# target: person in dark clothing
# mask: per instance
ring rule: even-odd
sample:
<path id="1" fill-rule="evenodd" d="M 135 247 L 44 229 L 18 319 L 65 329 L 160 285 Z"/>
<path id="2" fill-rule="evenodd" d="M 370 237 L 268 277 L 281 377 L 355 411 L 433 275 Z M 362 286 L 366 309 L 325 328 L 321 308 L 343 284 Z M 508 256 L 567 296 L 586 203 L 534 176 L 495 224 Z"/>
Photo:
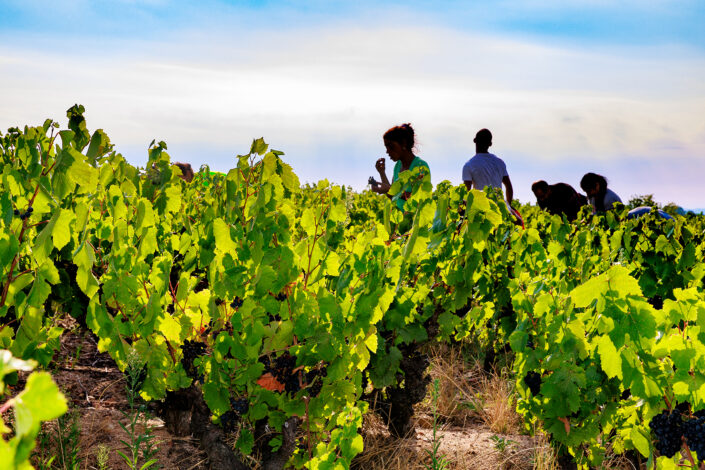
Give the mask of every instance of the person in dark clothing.
<path id="1" fill-rule="evenodd" d="M 543 179 L 532 184 L 532 189 L 537 199 L 539 207 L 549 212 L 549 213 L 558 215 L 565 214 L 568 220 L 571 221 L 575 219 L 581 207 L 588 204 L 587 198 L 584 195 L 580 194 L 571 186 L 565 183 L 558 183 L 550 185 Z"/>

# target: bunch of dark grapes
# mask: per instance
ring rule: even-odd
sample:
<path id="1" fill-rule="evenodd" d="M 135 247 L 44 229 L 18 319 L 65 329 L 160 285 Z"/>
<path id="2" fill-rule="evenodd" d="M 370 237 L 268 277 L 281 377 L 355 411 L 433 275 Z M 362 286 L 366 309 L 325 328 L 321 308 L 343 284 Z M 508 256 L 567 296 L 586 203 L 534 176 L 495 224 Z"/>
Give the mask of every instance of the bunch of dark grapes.
<path id="1" fill-rule="evenodd" d="M 238 309 L 243 305 L 243 301 L 241 298 L 237 297 L 235 297 L 235 298 L 230 305 L 230 307 L 234 309 Z"/>
<path id="2" fill-rule="evenodd" d="M 281 292 L 275 296 L 275 299 L 280 302 L 287 300 L 288 296 L 288 294 L 284 291 Z"/>
<path id="3" fill-rule="evenodd" d="M 179 258 L 183 259 L 183 255 L 182 255 L 177 251 L 175 251 L 173 257 L 174 255 L 174 260 L 172 266 L 170 270 L 170 285 L 176 290 L 180 279 L 181 271 L 181 267 L 179 262 Z"/>
<path id="4" fill-rule="evenodd" d="M 258 358 L 258 361 L 264 365 L 264 371 L 265 373 L 271 371 L 271 362 L 269 356 L 262 356 Z"/>
<path id="5" fill-rule="evenodd" d="M 265 363 L 265 372 L 270 372 L 280 383 L 284 384 L 286 392 L 297 393 L 301 388 L 299 373 L 293 371 L 296 367 L 296 357 L 286 353 L 276 358 L 273 364 L 267 358 L 267 363 Z"/>
<path id="6" fill-rule="evenodd" d="M 655 446 L 659 453 L 669 458 L 673 457 L 680 449 L 682 445 L 683 427 L 683 423 L 680 411 L 676 409 L 670 413 L 665 410 L 660 414 L 653 417 L 649 424 L 649 426 L 655 435 L 657 439 Z"/>
<path id="7" fill-rule="evenodd" d="M 281 317 L 278 313 L 274 314 L 268 312 L 267 315 L 268 315 L 268 319 L 270 323 L 277 321 L 281 321 Z"/>
<path id="8" fill-rule="evenodd" d="M 695 413 L 695 417 L 683 423 L 683 433 L 687 441 L 689 448 L 696 453 L 699 460 L 705 460 L 705 410 L 700 411 Z"/>
<path id="9" fill-rule="evenodd" d="M 232 409 L 221 415 L 219 419 L 221 426 L 226 433 L 231 433 L 235 432 L 237 424 L 242 416 L 248 412 L 249 408 L 249 401 L 245 398 L 240 398 L 236 399 L 230 398 L 230 404 Z"/>
<path id="10" fill-rule="evenodd" d="M 159 185 L 161 181 L 161 174 L 159 170 L 155 167 L 153 166 L 146 171 L 146 176 L 153 185 Z"/>
<path id="11" fill-rule="evenodd" d="M 523 381 L 529 389 L 532 395 L 538 395 L 540 391 L 540 387 L 542 382 L 541 375 L 534 371 L 529 371 L 524 378 Z"/>
<path id="12" fill-rule="evenodd" d="M 655 309 L 661 310 L 663 307 L 663 299 L 661 296 L 657 295 L 647 300 Z"/>
<path id="13" fill-rule="evenodd" d="M 201 342 L 186 340 L 182 346 L 183 356 L 181 360 L 181 363 L 189 377 L 193 379 L 197 378 L 197 370 L 194 364 L 194 360 L 198 357 L 204 355 L 207 349 L 205 344 Z"/>
<path id="14" fill-rule="evenodd" d="M 234 413 L 235 413 L 239 416 L 243 416 L 248 412 L 249 408 L 249 401 L 245 398 L 241 398 L 235 399 L 231 398 L 230 401 L 231 407 Z"/>
<path id="15" fill-rule="evenodd" d="M 535 349 L 535 344 L 533 338 L 534 337 L 529 336 L 527 340 L 526 347 L 533 350 Z"/>
<path id="16" fill-rule="evenodd" d="M 272 372 L 274 376 L 278 379 L 283 379 L 287 376 L 292 375 L 293 371 L 296 367 L 296 357 L 286 353 L 276 358 L 274 363 L 272 366 Z"/>
<path id="17" fill-rule="evenodd" d="M 15 216 L 19 216 L 21 220 L 24 220 L 30 217 L 30 216 L 34 210 L 33 207 L 29 207 L 25 213 L 22 213 L 17 209 L 14 210 L 14 214 Z"/>
<path id="18" fill-rule="evenodd" d="M 322 389 L 323 382 L 323 378 L 327 376 L 327 369 L 326 366 L 315 369 L 313 369 L 306 374 L 306 380 L 309 385 L 308 388 L 309 395 L 312 397 L 317 397 Z"/>
<path id="19" fill-rule="evenodd" d="M 304 437 L 300 437 L 297 441 L 297 448 L 300 454 L 306 454 L 310 452 L 310 450 L 309 445 L 307 441 Z"/>
<path id="20" fill-rule="evenodd" d="M 301 389 L 300 374 L 297 372 L 287 376 L 283 383 L 285 387 L 285 391 L 289 393 L 296 393 Z"/>
<path id="21" fill-rule="evenodd" d="M 688 416 L 690 415 L 690 404 L 687 402 L 679 402 L 681 403 L 677 403 L 674 407 L 674 409 L 680 411 L 681 415 Z"/>
<path id="22" fill-rule="evenodd" d="M 236 427 L 239 417 L 234 411 L 230 410 L 220 416 L 220 423 L 223 429 L 227 433 L 231 433 L 235 431 Z"/>
<path id="23" fill-rule="evenodd" d="M 209 282 L 207 278 L 202 278 L 204 279 L 199 279 L 199 280 L 195 286 L 193 291 L 196 293 L 200 292 L 208 288 L 209 286 Z"/>
<path id="24" fill-rule="evenodd" d="M 600 247 L 601 245 L 601 238 L 599 234 L 596 234 L 593 239 L 593 243 L 596 247 Z"/>

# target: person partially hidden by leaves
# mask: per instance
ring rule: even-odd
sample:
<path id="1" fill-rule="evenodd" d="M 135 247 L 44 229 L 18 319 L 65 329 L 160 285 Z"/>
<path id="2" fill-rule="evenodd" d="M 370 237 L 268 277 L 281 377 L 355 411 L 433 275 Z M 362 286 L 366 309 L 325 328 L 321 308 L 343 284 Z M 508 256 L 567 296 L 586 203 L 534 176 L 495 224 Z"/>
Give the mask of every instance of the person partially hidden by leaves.
<path id="1" fill-rule="evenodd" d="M 384 133 L 383 139 L 387 154 L 395 164 L 391 184 L 389 181 L 386 174 L 385 158 L 381 158 L 376 161 L 375 167 L 380 176 L 381 182 L 376 182 L 371 177 L 369 181 L 372 191 L 392 197 L 389 193 L 390 186 L 398 179 L 400 173 L 404 171 L 411 170 L 418 167 L 423 167 L 426 171 L 430 173 L 428 164 L 423 160 L 414 154 L 415 143 L 415 132 L 411 125 L 407 123 L 398 126 L 392 127 Z M 412 188 L 408 185 L 401 197 L 396 200 L 396 205 L 398 209 L 403 210 L 405 201 L 410 197 Z"/>
<path id="2" fill-rule="evenodd" d="M 189 183 L 193 180 L 194 176 L 194 171 L 189 163 L 175 162 L 174 165 L 178 167 L 182 171 L 180 176 L 185 182 Z"/>
<path id="3" fill-rule="evenodd" d="M 588 204 L 587 198 L 583 195 L 579 193 L 571 186 L 565 183 L 557 183 L 550 186 L 545 180 L 540 180 L 533 183 L 531 188 L 537 199 L 539 207 L 555 215 L 561 215 L 565 214 L 569 221 L 575 220 L 581 207 Z"/>
<path id="4" fill-rule="evenodd" d="M 506 165 L 502 159 L 491 153 L 489 153 L 489 149 L 492 145 L 493 134 L 488 129 L 484 128 L 477 132 L 474 141 L 476 154 L 463 165 L 462 172 L 462 178 L 468 190 L 474 189 L 482 191 L 487 187 L 497 188 L 501 190 L 502 184 L 505 186 L 506 208 L 514 218 L 514 224 L 523 226 L 523 220 L 518 211 L 511 206 L 511 202 L 513 198 L 513 187 L 507 171 Z"/>
<path id="5" fill-rule="evenodd" d="M 581 180 L 580 185 L 587 195 L 589 203 L 593 206 L 593 212 L 603 212 L 612 209 L 616 203 L 622 203 L 621 198 L 614 192 L 607 187 L 607 181 L 605 177 L 594 173 L 586 173 Z"/>

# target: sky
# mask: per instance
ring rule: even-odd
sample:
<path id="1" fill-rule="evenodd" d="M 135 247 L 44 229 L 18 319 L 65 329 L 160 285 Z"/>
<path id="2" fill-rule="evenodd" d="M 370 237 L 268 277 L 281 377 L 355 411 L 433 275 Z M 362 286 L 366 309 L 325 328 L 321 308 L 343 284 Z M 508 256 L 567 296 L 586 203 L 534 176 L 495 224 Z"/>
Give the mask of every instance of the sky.
<path id="1" fill-rule="evenodd" d="M 491 150 L 506 162 L 517 199 L 533 203 L 532 181 L 565 182 L 578 188 L 581 176 L 589 170 L 606 176 L 610 186 L 626 203 L 633 195 L 651 194 L 662 203 L 674 202 L 686 208 L 705 208 L 705 15 L 704 0 L 624 0 L 366 1 L 200 1 L 138 0 L 0 1 L 0 128 L 40 124 L 48 117 L 66 125 L 66 110 L 76 102 L 85 105 L 88 129 L 104 129 L 119 152 L 135 165 L 144 166 L 150 141 L 165 140 L 172 159 L 225 172 L 235 164 L 235 156 L 247 152 L 253 138 L 263 137 L 273 148 L 281 150 L 303 182 L 329 181 L 363 189 L 369 176 L 377 176 L 373 162 L 386 155 L 381 134 L 394 125 L 410 122 L 417 133 L 416 153 L 429 163 L 434 184 L 446 179 L 460 185 L 462 165 L 474 154 L 473 136 L 480 128 L 489 128 L 495 137 Z"/>

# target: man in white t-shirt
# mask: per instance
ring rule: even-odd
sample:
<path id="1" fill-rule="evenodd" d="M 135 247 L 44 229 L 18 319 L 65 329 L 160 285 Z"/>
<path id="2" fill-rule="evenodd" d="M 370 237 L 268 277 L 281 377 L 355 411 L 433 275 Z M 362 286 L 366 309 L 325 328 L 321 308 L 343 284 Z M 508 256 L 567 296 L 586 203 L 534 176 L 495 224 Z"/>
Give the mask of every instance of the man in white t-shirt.
<path id="1" fill-rule="evenodd" d="M 462 174 L 463 180 L 469 190 L 474 188 L 482 191 L 487 186 L 501 189 L 502 182 L 505 187 L 505 195 L 509 207 L 513 197 L 513 187 L 507 171 L 505 163 L 495 155 L 488 152 L 489 147 L 492 145 L 492 133 L 487 129 L 481 129 L 476 135 L 474 142 L 476 146 L 476 155 L 463 165 Z"/>

